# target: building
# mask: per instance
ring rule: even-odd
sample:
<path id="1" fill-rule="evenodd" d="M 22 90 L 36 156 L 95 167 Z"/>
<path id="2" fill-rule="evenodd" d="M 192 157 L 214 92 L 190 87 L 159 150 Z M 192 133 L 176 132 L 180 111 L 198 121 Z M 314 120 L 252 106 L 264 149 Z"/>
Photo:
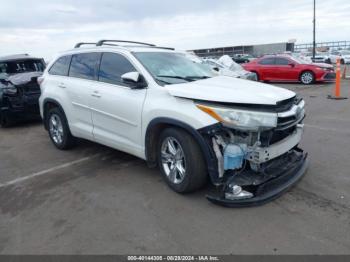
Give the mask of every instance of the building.
<path id="1" fill-rule="evenodd" d="M 290 43 L 284 42 L 286 43 L 278 43 L 266 44 L 252 45 L 236 46 L 232 46 L 213 48 L 191 50 L 190 51 L 201 57 L 205 57 L 216 58 L 220 57 L 223 55 L 227 55 L 232 56 L 236 54 L 250 54 L 254 56 L 260 56 L 266 54 L 271 54 L 287 52 L 294 52 L 294 43 Z"/>

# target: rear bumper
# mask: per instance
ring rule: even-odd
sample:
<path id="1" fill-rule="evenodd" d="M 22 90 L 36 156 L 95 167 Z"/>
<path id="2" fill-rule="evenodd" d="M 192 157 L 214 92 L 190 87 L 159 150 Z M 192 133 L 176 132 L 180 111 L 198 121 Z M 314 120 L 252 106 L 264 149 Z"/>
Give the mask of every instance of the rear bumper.
<path id="1" fill-rule="evenodd" d="M 246 184 L 241 186 L 244 187 L 249 188 L 248 191 L 254 191 L 254 196 L 251 198 L 236 200 L 230 200 L 225 198 L 225 190 L 212 195 L 207 195 L 207 199 L 213 203 L 227 207 L 245 207 L 261 205 L 273 200 L 277 198 L 297 183 L 305 174 L 308 166 L 308 158 L 306 153 L 299 149 L 295 149 L 295 154 L 297 154 L 297 158 L 291 163 L 286 159 L 274 167 L 268 175 L 271 178 L 260 184 L 254 185 L 256 181 L 249 185 Z M 243 184 L 247 182 L 238 177 L 235 181 L 244 181 Z M 260 176 L 264 174 L 257 174 Z"/>

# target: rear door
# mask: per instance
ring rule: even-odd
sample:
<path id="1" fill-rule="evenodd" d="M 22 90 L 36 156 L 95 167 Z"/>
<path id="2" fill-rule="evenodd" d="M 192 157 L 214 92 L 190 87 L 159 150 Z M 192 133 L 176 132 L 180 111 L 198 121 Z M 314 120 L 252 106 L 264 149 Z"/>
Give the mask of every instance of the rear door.
<path id="1" fill-rule="evenodd" d="M 68 118 L 71 130 L 74 135 L 91 140 L 93 139 L 92 130 L 93 129 L 92 122 L 92 115 L 89 103 L 90 103 L 91 95 L 93 89 L 93 85 L 97 78 L 97 65 L 100 57 L 100 53 L 86 53 L 74 54 L 72 57 L 69 70 L 69 77 L 60 83 L 59 84 L 60 89 L 63 89 L 68 97 L 69 98 L 64 100 L 68 102 L 67 108 L 69 108 L 66 113 Z"/>
<path id="2" fill-rule="evenodd" d="M 91 104 L 93 124 L 94 127 L 93 132 L 95 140 L 98 142 L 115 148 L 135 155 L 142 156 L 143 152 L 141 134 L 141 122 L 142 110 L 146 94 L 146 89 L 132 89 L 122 81 L 121 76 L 126 73 L 138 71 L 135 66 L 127 57 L 119 53 L 106 52 L 102 54 L 98 76 L 98 81 L 94 85 L 91 96 Z"/>
<path id="3" fill-rule="evenodd" d="M 274 72 L 276 68 L 275 62 L 275 58 L 273 57 L 268 57 L 266 58 L 262 58 L 258 63 L 259 72 L 259 76 L 261 80 L 274 80 L 275 76 L 275 74 Z"/>

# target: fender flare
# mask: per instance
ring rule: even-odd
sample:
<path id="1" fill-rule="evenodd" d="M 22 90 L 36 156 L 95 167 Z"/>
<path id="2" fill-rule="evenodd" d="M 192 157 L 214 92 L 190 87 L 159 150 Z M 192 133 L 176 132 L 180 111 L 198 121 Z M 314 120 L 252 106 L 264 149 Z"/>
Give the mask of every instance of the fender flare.
<path id="1" fill-rule="evenodd" d="M 161 132 L 162 128 L 159 129 L 158 127 L 166 126 L 170 126 L 179 127 L 185 130 L 192 135 L 197 142 L 203 154 L 204 158 L 206 162 L 208 172 L 212 182 L 217 185 L 218 181 L 218 168 L 217 159 L 214 152 L 212 148 L 205 139 L 202 134 L 206 133 L 214 127 L 210 126 L 199 129 L 198 130 L 187 124 L 181 121 L 175 119 L 163 117 L 159 117 L 152 120 L 148 125 L 146 130 L 145 139 L 145 154 L 147 162 L 149 166 L 156 166 L 156 157 L 154 154 L 154 145 L 153 141 L 152 134 L 159 132 Z M 215 123 L 214 126 L 217 126 Z"/>

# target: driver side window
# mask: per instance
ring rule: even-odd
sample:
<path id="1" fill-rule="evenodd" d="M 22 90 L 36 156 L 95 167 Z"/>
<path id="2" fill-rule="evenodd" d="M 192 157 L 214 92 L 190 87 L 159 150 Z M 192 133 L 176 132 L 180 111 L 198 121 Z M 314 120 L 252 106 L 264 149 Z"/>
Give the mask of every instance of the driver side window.
<path id="1" fill-rule="evenodd" d="M 137 71 L 133 65 L 122 55 L 114 53 L 109 53 L 107 52 L 102 54 L 102 55 L 99 72 L 98 75 L 98 81 L 112 84 L 119 85 L 128 86 L 122 81 L 121 76 L 126 73 Z"/>

